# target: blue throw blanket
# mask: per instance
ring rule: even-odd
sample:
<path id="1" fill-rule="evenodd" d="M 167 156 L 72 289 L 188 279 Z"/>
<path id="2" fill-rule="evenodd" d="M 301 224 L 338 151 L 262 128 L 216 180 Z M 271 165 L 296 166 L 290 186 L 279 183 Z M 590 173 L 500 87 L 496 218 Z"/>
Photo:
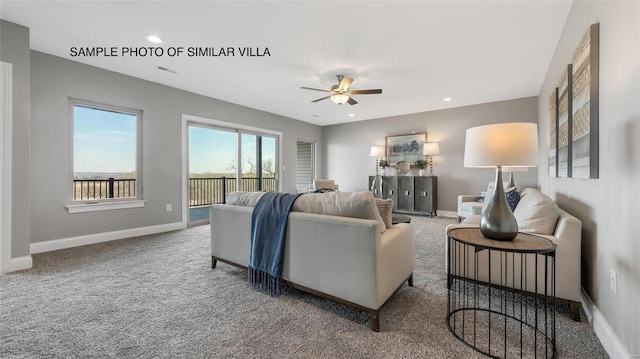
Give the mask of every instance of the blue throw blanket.
<path id="1" fill-rule="evenodd" d="M 294 202 L 300 194 L 294 194 L 271 192 L 266 192 L 259 200 L 254 208 L 252 215 L 251 240 L 251 248 L 248 272 L 250 285 L 254 288 L 267 292 L 272 295 L 280 295 L 282 291 L 282 274 L 288 216 Z"/>

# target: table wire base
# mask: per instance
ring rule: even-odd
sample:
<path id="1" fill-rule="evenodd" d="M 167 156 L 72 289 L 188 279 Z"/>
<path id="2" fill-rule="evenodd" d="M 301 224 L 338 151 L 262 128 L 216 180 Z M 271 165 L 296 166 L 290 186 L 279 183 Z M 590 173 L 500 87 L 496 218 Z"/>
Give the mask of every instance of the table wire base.
<path id="1" fill-rule="evenodd" d="M 529 253 L 507 252 L 469 245 L 450 238 L 448 250 L 449 261 L 448 280 L 449 295 L 448 300 L 448 327 L 452 334 L 460 340 L 477 351 L 494 358 L 520 357 L 533 358 L 556 358 L 556 348 L 555 317 L 556 312 L 555 293 L 555 252 L 547 253 Z M 478 265 L 488 268 L 488 272 L 479 277 Z M 538 266 L 543 266 L 544 279 L 538 277 Z"/>

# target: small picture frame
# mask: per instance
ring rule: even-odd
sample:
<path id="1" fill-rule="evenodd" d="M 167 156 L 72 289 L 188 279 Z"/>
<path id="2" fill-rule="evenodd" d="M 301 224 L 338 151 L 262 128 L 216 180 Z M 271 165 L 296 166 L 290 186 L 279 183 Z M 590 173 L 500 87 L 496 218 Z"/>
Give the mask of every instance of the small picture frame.
<path id="1" fill-rule="evenodd" d="M 416 160 L 420 159 L 424 159 L 423 151 L 424 145 L 426 142 L 426 133 L 421 133 L 419 134 L 411 134 L 405 135 L 387 136 L 385 139 L 385 143 L 387 160 L 391 166 L 395 166 L 396 163 L 400 161 L 405 161 L 410 165 L 414 165 Z"/>

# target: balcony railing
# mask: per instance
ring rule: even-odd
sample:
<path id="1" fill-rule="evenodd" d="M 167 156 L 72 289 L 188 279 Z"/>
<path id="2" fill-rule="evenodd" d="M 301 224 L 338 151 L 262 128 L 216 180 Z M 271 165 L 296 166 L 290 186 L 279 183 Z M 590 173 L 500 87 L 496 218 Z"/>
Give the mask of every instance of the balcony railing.
<path id="1" fill-rule="evenodd" d="M 209 205 L 215 203 L 226 203 L 226 195 L 231 192 L 236 191 L 236 177 L 220 177 L 216 178 L 189 178 L 189 207 Z M 277 182 L 274 177 L 268 178 L 262 177 L 262 179 L 255 177 L 245 177 L 240 179 L 240 191 L 277 191 Z"/>
<path id="2" fill-rule="evenodd" d="M 136 179 L 118 179 L 110 178 L 108 179 L 81 179 L 73 180 L 73 200 L 87 200 L 117 198 L 136 198 Z M 189 178 L 189 207 L 209 205 L 215 203 L 225 203 L 227 194 L 236 190 L 236 177 L 218 177 L 216 178 Z M 272 177 L 268 178 L 246 177 L 240 179 L 240 191 L 277 191 L 277 181 Z"/>
<path id="3" fill-rule="evenodd" d="M 88 200 L 114 198 L 132 198 L 136 197 L 136 179 L 118 179 L 111 178 L 107 179 L 73 179 L 73 200 Z"/>

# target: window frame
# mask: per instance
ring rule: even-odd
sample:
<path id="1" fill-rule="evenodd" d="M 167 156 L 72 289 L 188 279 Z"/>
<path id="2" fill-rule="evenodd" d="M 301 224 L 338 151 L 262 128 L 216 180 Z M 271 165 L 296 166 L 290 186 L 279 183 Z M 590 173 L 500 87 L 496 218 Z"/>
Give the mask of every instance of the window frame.
<path id="1" fill-rule="evenodd" d="M 69 98 L 70 136 L 70 160 L 69 183 L 68 198 L 66 207 L 70 213 L 77 213 L 99 211 L 118 209 L 143 207 L 146 202 L 143 198 L 143 170 L 142 137 L 143 110 L 112 105 L 74 98 Z M 121 198 L 108 198 L 96 199 L 74 200 L 73 195 L 74 187 L 73 185 L 75 166 L 74 156 L 75 152 L 75 107 L 82 107 L 91 109 L 132 115 L 136 117 L 136 161 L 135 170 L 136 172 L 135 197 Z"/>

